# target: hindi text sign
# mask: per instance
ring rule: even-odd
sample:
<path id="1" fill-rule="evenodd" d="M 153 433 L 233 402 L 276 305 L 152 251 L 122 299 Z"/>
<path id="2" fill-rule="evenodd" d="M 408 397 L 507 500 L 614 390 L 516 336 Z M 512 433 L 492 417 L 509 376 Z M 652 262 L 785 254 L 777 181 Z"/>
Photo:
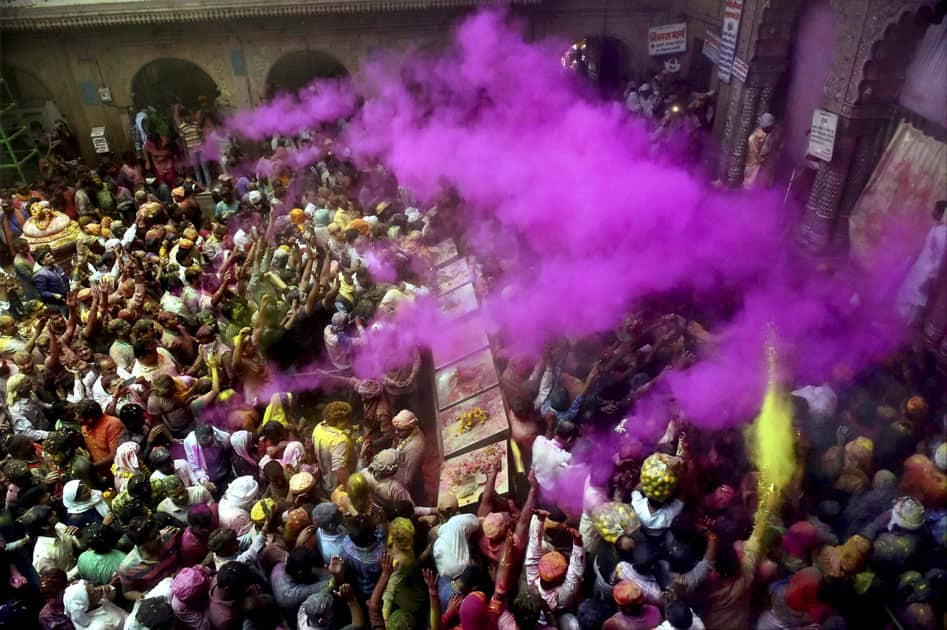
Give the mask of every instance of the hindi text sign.
<path id="1" fill-rule="evenodd" d="M 687 48 L 687 23 L 676 23 L 649 28 L 648 35 L 648 45 L 649 55 L 655 56 L 675 53 L 686 52 Z"/>
<path id="2" fill-rule="evenodd" d="M 731 70 L 737 47 L 740 23 L 743 8 L 744 0 L 725 0 L 720 43 L 720 52 L 718 66 L 718 78 L 724 82 L 730 82 Z"/>
<path id="3" fill-rule="evenodd" d="M 808 154 L 829 163 L 832 159 L 838 122 L 838 115 L 821 109 L 814 109 L 809 137 Z"/>
<path id="4" fill-rule="evenodd" d="M 720 50 L 720 37 L 711 31 L 706 31 L 702 49 L 702 54 L 710 60 L 715 65 L 719 62 Z"/>

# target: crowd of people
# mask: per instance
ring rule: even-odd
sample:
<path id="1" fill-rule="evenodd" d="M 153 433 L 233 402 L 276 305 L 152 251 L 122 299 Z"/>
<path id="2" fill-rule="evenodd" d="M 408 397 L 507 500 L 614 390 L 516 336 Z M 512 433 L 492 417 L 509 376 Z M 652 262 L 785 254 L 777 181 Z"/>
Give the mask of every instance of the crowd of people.
<path id="1" fill-rule="evenodd" d="M 451 494 L 436 496 L 424 461 L 436 450 L 434 420 L 423 400 L 431 374 L 426 349 L 418 348 L 372 378 L 357 378 L 352 365 L 396 314 L 431 291 L 433 262 L 429 247 L 448 234 L 464 244 L 453 217 L 460 200 L 449 194 L 422 211 L 384 168 L 359 169 L 332 152 L 312 168 L 296 169 L 287 146 L 319 141 L 318 137 L 273 139 L 257 162 L 230 163 L 228 175 L 200 155 L 192 117 L 181 107 L 175 115 L 191 161 L 140 160 L 135 154 L 68 180 L 51 179 L 3 193 L 3 240 L 11 263 L 0 284 L 0 390 L 3 395 L 0 537 L 0 625 L 62 629 L 483 628 L 679 629 L 943 628 L 947 594 L 947 461 L 945 393 L 912 351 L 861 374 L 839 373 L 833 383 L 800 384 L 793 394 L 797 474 L 767 518 L 758 519 L 761 490 L 740 429 L 706 430 L 680 417 L 662 419 L 663 435 L 648 441 L 627 425 L 637 400 L 672 370 L 685 370 L 714 348 L 714 313 L 661 300 L 631 313 L 617 330 L 585 339 L 551 340 L 540 359 L 508 353 L 503 331 L 494 342 L 496 367 L 524 468 L 512 474 L 509 497 L 495 492 L 499 468 L 487 475 L 479 503 L 463 511 Z M 212 213 L 196 197 L 206 188 L 217 196 Z M 634 107 L 651 107 L 643 85 L 634 91 Z M 603 436 L 618 447 L 610 459 L 602 458 Z"/>

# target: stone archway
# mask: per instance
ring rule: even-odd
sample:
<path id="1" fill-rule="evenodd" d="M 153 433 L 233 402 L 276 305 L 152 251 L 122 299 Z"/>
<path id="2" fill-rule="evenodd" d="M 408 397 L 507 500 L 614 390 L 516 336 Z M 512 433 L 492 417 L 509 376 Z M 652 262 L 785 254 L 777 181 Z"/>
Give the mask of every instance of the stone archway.
<path id="1" fill-rule="evenodd" d="M 0 75 L 6 83 L 14 101 L 21 107 L 42 107 L 46 101 L 55 101 L 52 91 L 47 87 L 43 81 L 30 71 L 16 66 L 3 65 L 0 69 Z"/>
<path id="2" fill-rule="evenodd" d="M 212 109 L 220 90 L 215 81 L 199 66 L 191 61 L 175 58 L 159 58 L 147 63 L 136 72 L 131 81 L 132 103 L 137 111 L 150 106 L 162 112 L 168 112 L 174 104 L 181 103 L 191 108 Z"/>
<path id="3" fill-rule="evenodd" d="M 293 51 L 283 54 L 269 69 L 266 79 L 266 99 L 281 93 L 294 94 L 314 80 L 324 78 L 340 78 L 348 75 L 349 71 L 337 58 L 326 52 L 316 50 L 307 49 Z"/>
<path id="4" fill-rule="evenodd" d="M 886 123 L 896 112 L 897 102 L 906 70 L 910 64 L 921 36 L 936 17 L 932 0 L 921 0 L 908 3 L 892 3 L 866 7 L 873 17 L 860 32 L 842 32 L 841 45 L 848 48 L 836 60 L 826 84 L 826 96 L 822 107 L 839 115 L 838 129 L 832 161 L 821 165 L 815 179 L 798 232 L 798 241 L 805 251 L 816 256 L 842 256 L 848 249 L 849 215 L 871 174 L 884 147 L 880 140 Z M 840 0 L 832 0 L 834 11 L 844 15 Z"/>

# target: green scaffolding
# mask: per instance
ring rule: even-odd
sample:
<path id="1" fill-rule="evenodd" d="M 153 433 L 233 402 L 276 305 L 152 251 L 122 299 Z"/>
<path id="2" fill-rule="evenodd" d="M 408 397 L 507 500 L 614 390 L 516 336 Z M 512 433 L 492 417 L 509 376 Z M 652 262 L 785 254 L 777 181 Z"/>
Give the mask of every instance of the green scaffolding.
<path id="1" fill-rule="evenodd" d="M 0 180 L 8 180 L 9 170 L 15 174 L 17 183 L 29 181 L 24 173 L 23 166 L 32 160 L 38 159 L 39 151 L 35 148 L 30 148 L 16 142 L 27 130 L 20 117 L 17 113 L 17 104 L 7 82 L 0 74 Z"/>

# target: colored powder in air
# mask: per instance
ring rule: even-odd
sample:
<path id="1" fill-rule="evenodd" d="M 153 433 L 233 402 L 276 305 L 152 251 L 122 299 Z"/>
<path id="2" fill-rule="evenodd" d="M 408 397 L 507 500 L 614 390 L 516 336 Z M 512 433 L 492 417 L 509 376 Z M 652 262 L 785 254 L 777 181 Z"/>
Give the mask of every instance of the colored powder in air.
<path id="1" fill-rule="evenodd" d="M 696 350 L 698 362 L 685 370 L 670 370 L 637 407 L 635 421 L 625 425 L 635 438 L 662 431 L 672 406 L 692 423 L 711 428 L 743 424 L 753 417 L 766 390 L 766 367 L 757 359 L 770 322 L 780 331 L 781 382 L 822 383 L 841 367 L 856 374 L 902 344 L 908 330 L 897 318 L 892 297 L 915 251 L 904 251 L 904 240 L 891 238 L 884 249 L 888 260 L 869 269 L 841 268 L 831 275 L 792 254 L 792 216 L 783 205 L 781 191 L 722 191 L 711 188 L 697 166 L 653 150 L 646 125 L 615 104 L 585 97 L 558 63 L 565 41 L 528 42 L 499 12 L 481 12 L 464 21 L 438 55 L 388 53 L 365 64 L 350 80 L 318 83 L 297 99 L 287 97 L 234 117 L 228 125 L 237 133 L 254 138 L 313 129 L 332 136 L 331 148 L 367 171 L 383 164 L 427 211 L 448 191 L 465 201 L 451 218 L 467 251 L 493 267 L 491 289 L 482 310 L 486 325 L 512 353 L 539 357 L 545 342 L 560 336 L 579 338 L 609 331 L 652 298 L 681 293 L 700 310 L 693 317 L 714 334 Z M 353 365 L 357 376 L 377 376 L 397 365 L 409 364 L 416 346 L 429 347 L 439 357 L 445 347 L 460 347 L 464 331 L 431 300 L 377 322 Z M 782 409 L 771 382 L 763 413 L 761 455 L 791 447 L 791 429 L 781 423 Z M 318 150 L 294 155 L 296 165 L 312 160 Z M 372 261 L 371 272 L 390 278 L 388 270 Z"/>
<path id="2" fill-rule="evenodd" d="M 775 349 L 769 346 L 769 380 L 761 411 L 750 428 L 751 450 L 753 459 L 759 472 L 762 486 L 771 487 L 778 491 L 788 486 L 796 469 L 796 462 L 792 421 L 792 409 L 789 399 L 780 389 L 776 372 Z"/>

